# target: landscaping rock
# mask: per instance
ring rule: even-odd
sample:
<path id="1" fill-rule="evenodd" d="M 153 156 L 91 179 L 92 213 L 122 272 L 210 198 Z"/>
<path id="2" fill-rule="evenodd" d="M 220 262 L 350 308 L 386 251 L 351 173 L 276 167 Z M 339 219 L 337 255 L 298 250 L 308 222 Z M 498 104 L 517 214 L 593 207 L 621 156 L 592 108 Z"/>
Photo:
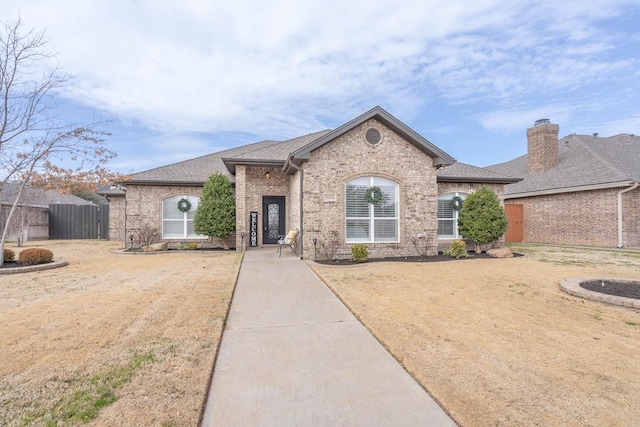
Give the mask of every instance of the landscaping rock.
<path id="1" fill-rule="evenodd" d="M 490 257 L 497 258 L 510 258 L 514 256 L 512 252 L 509 248 L 505 247 L 503 248 L 497 248 L 491 249 L 487 251 L 487 255 Z"/>
<path id="2" fill-rule="evenodd" d="M 151 252 L 154 251 L 164 251 L 168 250 L 168 243 L 166 242 L 160 242 L 162 243 L 158 243 L 142 247 L 143 251 Z"/>

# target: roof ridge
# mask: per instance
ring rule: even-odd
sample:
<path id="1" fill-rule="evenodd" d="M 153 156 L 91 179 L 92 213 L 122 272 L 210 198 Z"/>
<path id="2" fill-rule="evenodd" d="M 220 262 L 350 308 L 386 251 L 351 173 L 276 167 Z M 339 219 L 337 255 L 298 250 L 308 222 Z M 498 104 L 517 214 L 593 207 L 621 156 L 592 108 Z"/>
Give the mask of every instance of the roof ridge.
<path id="1" fill-rule="evenodd" d="M 619 179 L 624 179 L 624 175 L 621 170 L 604 158 L 591 147 L 580 138 L 575 138 L 576 142 L 592 155 L 595 158 L 599 161 L 608 169 L 616 175 Z M 568 139 L 573 139 L 572 137 Z"/>

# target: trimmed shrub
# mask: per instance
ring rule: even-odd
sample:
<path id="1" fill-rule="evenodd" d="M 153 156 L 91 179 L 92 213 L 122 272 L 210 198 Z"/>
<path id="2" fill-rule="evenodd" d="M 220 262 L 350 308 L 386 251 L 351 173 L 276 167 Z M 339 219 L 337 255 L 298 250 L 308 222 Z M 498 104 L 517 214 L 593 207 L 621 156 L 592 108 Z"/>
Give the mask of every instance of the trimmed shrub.
<path id="1" fill-rule="evenodd" d="M 351 246 L 352 260 L 356 262 L 367 262 L 369 254 L 368 253 L 368 247 L 364 244 L 355 244 Z"/>
<path id="2" fill-rule="evenodd" d="M 33 265 L 49 263 L 53 260 L 53 254 L 50 250 L 42 248 L 30 248 L 24 250 L 20 252 L 19 257 L 20 263 L 27 265 Z"/>
<path id="3" fill-rule="evenodd" d="M 462 240 L 454 240 L 450 245 L 448 250 L 444 251 L 444 255 L 454 257 L 457 259 L 463 258 L 467 258 L 468 254 L 466 248 L 466 243 Z"/>
<path id="4" fill-rule="evenodd" d="M 5 248 L 3 252 L 4 252 L 4 261 L 7 262 L 11 262 L 15 260 L 15 253 L 13 250 Z"/>
<path id="5" fill-rule="evenodd" d="M 177 246 L 176 247 L 177 250 L 196 250 L 197 248 L 197 243 L 195 242 L 190 242 L 188 243 L 184 243 Z"/>
<path id="6" fill-rule="evenodd" d="M 483 187 L 468 195 L 459 214 L 458 221 L 458 226 L 460 235 L 467 239 L 472 240 L 475 244 L 475 251 L 480 254 L 482 245 L 496 241 L 506 232 L 508 224 L 504 209 L 501 204 L 497 195 L 489 187 Z"/>

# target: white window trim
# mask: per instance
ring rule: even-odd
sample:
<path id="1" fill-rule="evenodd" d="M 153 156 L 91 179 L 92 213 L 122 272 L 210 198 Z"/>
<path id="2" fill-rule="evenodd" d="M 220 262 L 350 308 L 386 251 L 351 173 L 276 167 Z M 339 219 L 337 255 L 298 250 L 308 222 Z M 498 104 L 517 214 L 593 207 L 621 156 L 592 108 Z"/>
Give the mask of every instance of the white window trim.
<path id="1" fill-rule="evenodd" d="M 206 236 L 198 235 L 188 236 L 188 224 L 189 222 L 193 223 L 193 219 L 188 219 L 188 212 L 183 212 L 183 218 L 164 218 L 164 202 L 168 199 L 175 198 L 178 200 L 185 198 L 189 200 L 192 204 L 192 211 L 196 208 L 199 201 L 199 197 L 190 195 L 172 195 L 161 199 L 162 215 L 161 219 L 162 227 L 161 235 L 163 240 L 174 240 L 197 239 L 206 238 Z M 169 237 L 165 236 L 165 222 L 183 222 L 183 235 L 180 237 Z"/>
<path id="2" fill-rule="evenodd" d="M 453 218 L 443 218 L 437 217 L 438 227 L 440 220 L 449 220 L 453 221 L 453 225 L 454 235 L 442 235 L 438 234 L 437 238 L 442 240 L 453 239 L 462 239 L 459 233 L 458 226 L 458 222 L 459 212 L 454 209 L 453 212 Z M 461 197 L 464 201 L 468 195 L 468 193 L 458 192 L 453 193 L 447 193 L 442 195 L 438 197 L 438 202 L 442 200 L 450 200 L 454 197 Z"/>
<path id="3" fill-rule="evenodd" d="M 399 184 L 396 182 L 388 178 L 379 176 L 367 176 L 363 177 L 353 178 L 345 183 L 345 198 L 344 202 L 345 212 L 345 243 L 350 244 L 363 243 L 394 244 L 400 242 L 400 222 L 399 215 L 400 211 L 399 198 Z M 374 185 L 374 178 L 381 178 L 393 183 L 395 186 L 395 193 L 396 215 L 393 217 L 381 217 L 377 219 L 395 220 L 397 229 L 397 239 L 393 241 L 375 241 L 375 221 L 376 217 L 373 216 L 374 205 L 369 204 L 369 217 L 346 217 L 346 193 L 349 182 L 361 178 L 368 178 L 370 187 Z M 352 239 L 347 238 L 347 222 L 350 220 L 365 220 L 369 221 L 370 230 L 369 235 L 369 239 Z"/>

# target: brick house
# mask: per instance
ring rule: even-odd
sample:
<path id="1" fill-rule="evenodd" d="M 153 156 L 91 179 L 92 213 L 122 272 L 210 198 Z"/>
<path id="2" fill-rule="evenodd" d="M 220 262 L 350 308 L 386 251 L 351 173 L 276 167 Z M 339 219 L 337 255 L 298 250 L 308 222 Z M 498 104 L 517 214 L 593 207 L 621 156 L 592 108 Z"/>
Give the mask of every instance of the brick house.
<path id="1" fill-rule="evenodd" d="M 613 247 L 640 247 L 640 158 L 640 138 L 632 134 L 621 134 L 609 137 L 570 134 L 558 140 L 559 126 L 542 119 L 527 131 L 527 154 L 507 162 L 487 167 L 495 172 L 521 178 L 519 182 L 505 186 L 505 207 L 508 211 L 521 212 L 521 218 L 511 218 L 510 228 L 516 223 L 523 224 L 522 240 L 528 242 Z"/>
<path id="2" fill-rule="evenodd" d="M 146 225 L 159 228 L 162 239 L 173 245 L 192 240 L 203 246 L 219 246 L 222 242 L 194 234 L 192 221 L 203 184 L 214 171 L 225 174 L 234 185 L 236 202 L 236 235 L 228 243 L 238 249 L 277 243 L 278 236 L 292 229 L 299 230 L 299 256 L 306 258 L 320 257 L 330 247 L 340 257 L 350 256 L 350 244 L 367 243 L 371 257 L 414 256 L 420 251 L 435 254 L 459 236 L 457 232 L 457 213 L 450 200 L 456 196 L 462 197 L 482 186 L 489 186 L 502 199 L 504 185 L 518 180 L 490 170 L 460 163 L 381 108 L 376 107 L 334 130 L 326 130 L 284 141 L 263 141 L 134 174 L 126 184 L 126 194 L 117 201 L 121 213 L 114 213 L 110 234 L 124 239 Z M 366 193 L 374 187 L 380 189 L 382 200 L 376 204 L 366 203 Z M 193 209 L 181 213 L 176 204 L 182 199 L 188 199 Z"/>

